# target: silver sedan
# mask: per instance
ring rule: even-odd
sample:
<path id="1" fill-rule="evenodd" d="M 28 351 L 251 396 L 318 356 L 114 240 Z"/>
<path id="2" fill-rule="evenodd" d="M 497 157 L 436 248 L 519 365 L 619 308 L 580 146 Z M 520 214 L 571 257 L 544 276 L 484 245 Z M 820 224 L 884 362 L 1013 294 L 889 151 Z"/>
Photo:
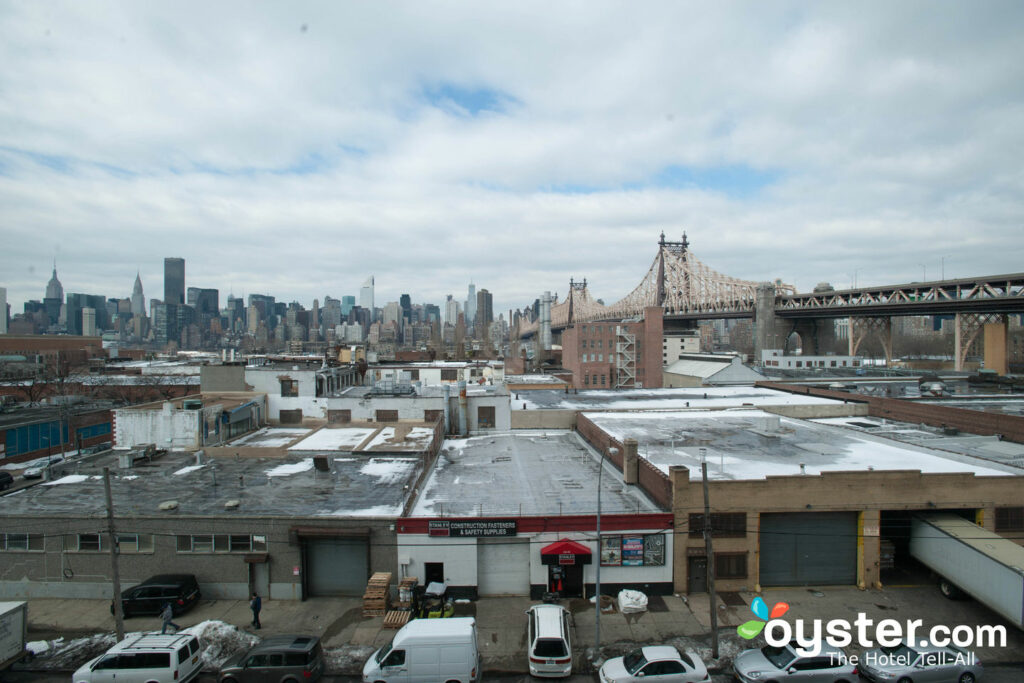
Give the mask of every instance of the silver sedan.
<path id="1" fill-rule="evenodd" d="M 926 642 L 922 644 L 903 644 L 896 647 L 875 649 L 865 652 L 860 660 L 859 671 L 862 677 L 873 683 L 974 683 L 982 677 L 982 666 L 973 653 L 953 646 L 938 646 Z"/>

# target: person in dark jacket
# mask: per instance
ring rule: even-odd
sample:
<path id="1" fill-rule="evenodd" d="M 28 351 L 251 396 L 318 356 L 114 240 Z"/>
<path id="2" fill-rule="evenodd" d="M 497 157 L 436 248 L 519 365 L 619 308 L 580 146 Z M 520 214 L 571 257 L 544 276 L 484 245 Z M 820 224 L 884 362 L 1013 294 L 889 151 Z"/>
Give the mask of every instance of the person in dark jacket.
<path id="1" fill-rule="evenodd" d="M 250 603 L 250 608 L 252 611 L 253 616 L 252 625 L 257 629 L 261 629 L 260 614 L 262 603 L 260 596 L 254 591 Z"/>

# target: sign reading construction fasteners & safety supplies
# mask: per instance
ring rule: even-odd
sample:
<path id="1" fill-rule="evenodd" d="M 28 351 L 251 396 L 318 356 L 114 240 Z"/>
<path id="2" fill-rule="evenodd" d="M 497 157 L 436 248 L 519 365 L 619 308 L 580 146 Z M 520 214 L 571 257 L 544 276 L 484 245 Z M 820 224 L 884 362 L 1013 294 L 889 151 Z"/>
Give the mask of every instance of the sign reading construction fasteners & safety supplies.
<path id="1" fill-rule="evenodd" d="M 429 522 L 428 531 L 428 536 L 475 537 L 504 537 L 517 535 L 517 521 L 513 519 L 503 519 L 499 520 L 434 520 Z"/>

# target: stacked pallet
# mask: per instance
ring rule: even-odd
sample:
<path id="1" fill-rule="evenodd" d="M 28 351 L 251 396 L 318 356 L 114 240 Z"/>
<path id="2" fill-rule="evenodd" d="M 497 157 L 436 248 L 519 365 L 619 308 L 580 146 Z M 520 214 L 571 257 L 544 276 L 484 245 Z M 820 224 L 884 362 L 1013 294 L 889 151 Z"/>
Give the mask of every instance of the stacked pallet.
<path id="1" fill-rule="evenodd" d="M 372 575 L 367 585 L 366 591 L 363 597 L 363 616 L 384 616 L 387 610 L 389 602 L 389 588 L 392 576 L 391 572 L 377 572 Z"/>

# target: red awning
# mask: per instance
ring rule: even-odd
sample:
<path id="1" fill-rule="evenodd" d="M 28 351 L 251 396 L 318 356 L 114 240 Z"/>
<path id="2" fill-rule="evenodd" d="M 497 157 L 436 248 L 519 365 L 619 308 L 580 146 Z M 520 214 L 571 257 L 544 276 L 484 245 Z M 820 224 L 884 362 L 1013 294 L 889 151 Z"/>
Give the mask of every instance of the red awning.
<path id="1" fill-rule="evenodd" d="M 581 544 L 568 539 L 562 539 L 541 549 L 541 555 L 591 555 L 591 550 L 587 547 Z"/>

